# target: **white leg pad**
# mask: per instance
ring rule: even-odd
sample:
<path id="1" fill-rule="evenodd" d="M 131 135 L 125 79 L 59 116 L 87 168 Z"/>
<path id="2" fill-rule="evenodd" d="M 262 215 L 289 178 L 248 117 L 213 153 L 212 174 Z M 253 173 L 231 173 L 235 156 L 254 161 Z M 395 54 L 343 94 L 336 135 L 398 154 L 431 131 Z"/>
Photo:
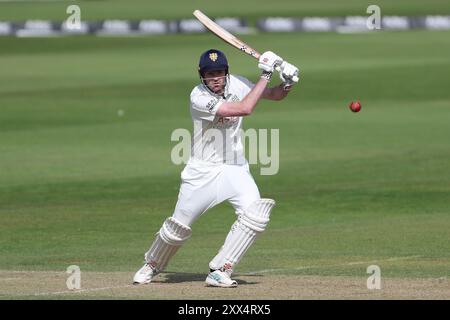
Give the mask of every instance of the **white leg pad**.
<path id="1" fill-rule="evenodd" d="M 267 226 L 272 208 L 275 206 L 275 201 L 271 199 L 261 199 L 256 201 L 249 206 L 233 225 L 226 239 L 224 244 L 216 257 L 211 261 L 209 265 L 211 269 L 219 269 L 226 265 L 230 265 L 232 267 L 238 263 L 256 239 L 259 234 L 264 231 Z"/>
<path id="2" fill-rule="evenodd" d="M 173 256 L 181 245 L 190 237 L 192 232 L 190 227 L 183 224 L 172 217 L 168 217 L 157 234 L 153 243 L 149 250 L 145 255 L 145 259 L 157 272 L 161 272 L 167 265 L 169 261 Z"/>

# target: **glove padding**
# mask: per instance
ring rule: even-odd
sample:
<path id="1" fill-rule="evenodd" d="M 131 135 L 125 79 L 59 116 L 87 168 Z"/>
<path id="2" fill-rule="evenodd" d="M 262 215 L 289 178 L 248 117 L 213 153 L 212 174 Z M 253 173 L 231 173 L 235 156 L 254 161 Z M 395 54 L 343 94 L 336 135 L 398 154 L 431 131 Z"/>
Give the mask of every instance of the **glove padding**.
<path id="1" fill-rule="evenodd" d="M 262 70 L 268 72 L 274 72 L 275 68 L 279 66 L 283 63 L 283 59 L 274 53 L 270 51 L 267 51 L 262 54 L 259 59 L 258 67 Z"/>
<path id="2" fill-rule="evenodd" d="M 286 61 L 284 61 L 277 70 L 279 71 L 280 78 L 283 83 L 285 84 L 292 85 L 298 82 L 299 80 L 299 69 Z"/>

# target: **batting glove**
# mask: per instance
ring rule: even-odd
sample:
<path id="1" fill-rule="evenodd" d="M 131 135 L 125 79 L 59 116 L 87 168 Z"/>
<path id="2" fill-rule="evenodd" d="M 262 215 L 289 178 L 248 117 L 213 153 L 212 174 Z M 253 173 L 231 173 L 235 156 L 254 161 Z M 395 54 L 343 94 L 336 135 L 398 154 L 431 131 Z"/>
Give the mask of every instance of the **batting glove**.
<path id="1" fill-rule="evenodd" d="M 283 59 L 274 53 L 270 51 L 267 51 L 262 54 L 259 59 L 258 67 L 263 71 L 273 73 L 276 67 L 281 65 L 283 61 Z"/>
<path id="2" fill-rule="evenodd" d="M 291 64 L 286 61 L 283 61 L 278 70 L 279 72 L 280 78 L 283 83 L 291 85 L 298 83 L 299 79 L 299 69 L 295 66 Z"/>

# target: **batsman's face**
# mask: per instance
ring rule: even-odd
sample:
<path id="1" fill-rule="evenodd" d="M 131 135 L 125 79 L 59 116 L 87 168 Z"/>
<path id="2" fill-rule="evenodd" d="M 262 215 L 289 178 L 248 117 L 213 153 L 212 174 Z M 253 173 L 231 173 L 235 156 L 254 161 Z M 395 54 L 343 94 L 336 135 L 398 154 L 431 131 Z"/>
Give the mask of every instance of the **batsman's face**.
<path id="1" fill-rule="evenodd" d="M 223 92 L 226 81 L 226 71 L 224 70 L 216 70 L 212 71 L 208 71 L 204 73 L 204 80 L 206 84 L 214 93 L 218 94 L 222 94 Z"/>

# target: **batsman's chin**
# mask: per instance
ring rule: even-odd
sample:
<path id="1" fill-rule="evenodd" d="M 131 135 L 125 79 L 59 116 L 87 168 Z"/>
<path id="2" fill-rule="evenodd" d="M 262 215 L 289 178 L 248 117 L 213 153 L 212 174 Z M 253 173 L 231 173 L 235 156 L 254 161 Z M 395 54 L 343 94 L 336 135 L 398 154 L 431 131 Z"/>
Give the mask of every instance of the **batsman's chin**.
<path id="1" fill-rule="evenodd" d="M 222 86 L 220 85 L 216 85 L 218 86 L 213 86 L 212 91 L 216 94 L 221 94 L 223 90 L 222 91 Z"/>

